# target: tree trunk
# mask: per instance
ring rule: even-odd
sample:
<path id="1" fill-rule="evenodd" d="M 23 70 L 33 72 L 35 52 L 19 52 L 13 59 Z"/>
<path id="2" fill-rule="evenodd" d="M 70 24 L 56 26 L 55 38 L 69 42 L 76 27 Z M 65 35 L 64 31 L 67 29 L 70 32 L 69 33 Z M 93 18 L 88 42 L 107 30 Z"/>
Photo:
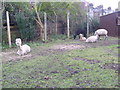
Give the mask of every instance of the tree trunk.
<path id="1" fill-rule="evenodd" d="M 3 46 L 1 45 L 2 41 L 2 31 L 3 27 L 2 16 L 4 9 L 4 1 L 1 1 L 0 4 L 0 28 L 1 26 L 0 31 L 0 43 L 1 41 L 0 46 Z"/>
<path id="2" fill-rule="evenodd" d="M 37 19 L 35 18 L 35 19 L 39 26 L 40 29 L 40 38 L 42 41 L 44 41 L 44 28 L 42 23 L 38 11 L 37 11 L 37 7 L 35 2 L 34 8 L 37 16 Z M 37 20 L 38 19 L 38 20 Z"/>

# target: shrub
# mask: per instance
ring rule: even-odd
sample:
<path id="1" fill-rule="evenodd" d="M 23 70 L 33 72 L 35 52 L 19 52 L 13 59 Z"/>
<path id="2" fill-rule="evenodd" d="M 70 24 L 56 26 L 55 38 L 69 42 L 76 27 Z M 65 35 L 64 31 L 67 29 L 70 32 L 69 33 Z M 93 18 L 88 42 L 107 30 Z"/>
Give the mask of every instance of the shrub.
<path id="1" fill-rule="evenodd" d="M 35 35 L 35 27 L 34 22 L 36 22 L 32 19 L 31 18 L 32 14 L 31 16 L 29 12 L 28 15 L 29 13 L 29 16 L 25 16 L 25 13 L 23 12 L 21 12 L 15 15 L 15 16 L 17 23 L 21 36 L 22 39 L 26 40 L 30 40 L 34 39 Z"/>

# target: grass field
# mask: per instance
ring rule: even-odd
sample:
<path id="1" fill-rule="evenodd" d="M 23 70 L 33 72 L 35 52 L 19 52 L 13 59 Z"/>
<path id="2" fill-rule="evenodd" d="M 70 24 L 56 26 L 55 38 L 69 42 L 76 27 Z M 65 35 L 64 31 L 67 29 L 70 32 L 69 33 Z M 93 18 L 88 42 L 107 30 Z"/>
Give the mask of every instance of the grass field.
<path id="1" fill-rule="evenodd" d="M 118 50 L 120 46 L 116 43 L 118 39 L 114 38 L 111 38 L 107 41 L 102 40 L 96 43 L 92 43 L 90 44 L 82 42 L 78 40 L 59 40 L 55 42 L 41 44 L 37 43 L 30 43 L 29 45 L 33 47 L 33 49 L 30 57 L 22 57 L 12 60 L 12 59 L 8 61 L 4 59 L 10 59 L 8 54 L 8 58 L 3 57 L 3 66 L 2 64 L 3 72 L 3 88 L 117 88 L 119 87 L 118 78 L 118 64 L 119 66 L 118 59 Z M 76 48 L 73 46 L 80 46 L 80 45 L 85 47 L 80 47 Z M 15 53 L 13 53 L 9 55 L 15 56 Z M 63 47 L 63 45 L 67 45 L 63 48 L 59 48 L 62 46 Z M 8 50 L 7 49 L 6 53 L 10 51 Z M 73 45 L 69 48 L 67 48 L 71 45 Z M 58 48 L 55 47 L 60 47 Z"/>

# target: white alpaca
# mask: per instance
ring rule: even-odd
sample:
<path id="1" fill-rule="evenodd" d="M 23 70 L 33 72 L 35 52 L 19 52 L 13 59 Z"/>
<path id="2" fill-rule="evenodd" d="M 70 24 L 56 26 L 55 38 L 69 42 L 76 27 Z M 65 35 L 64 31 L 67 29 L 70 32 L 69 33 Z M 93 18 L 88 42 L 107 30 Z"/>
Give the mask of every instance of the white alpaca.
<path id="1" fill-rule="evenodd" d="M 21 45 L 22 43 L 21 39 L 19 38 L 16 39 L 16 44 L 18 48 L 17 54 L 21 56 L 26 54 L 31 51 L 31 50 L 30 46 L 29 46 L 25 44 L 26 45 Z"/>
<path id="2" fill-rule="evenodd" d="M 98 35 L 99 36 L 98 40 L 100 37 L 101 36 L 105 36 L 105 40 L 108 36 L 107 33 L 108 35 L 108 31 L 105 29 L 99 29 L 95 31 L 95 35 Z"/>
<path id="3" fill-rule="evenodd" d="M 78 35 L 80 36 L 80 40 L 83 41 L 87 40 L 86 39 L 83 35 L 83 34 Z"/>
<path id="4" fill-rule="evenodd" d="M 97 35 L 95 36 L 91 36 L 86 39 L 86 43 L 87 42 L 93 43 L 96 42 L 99 36 Z"/>

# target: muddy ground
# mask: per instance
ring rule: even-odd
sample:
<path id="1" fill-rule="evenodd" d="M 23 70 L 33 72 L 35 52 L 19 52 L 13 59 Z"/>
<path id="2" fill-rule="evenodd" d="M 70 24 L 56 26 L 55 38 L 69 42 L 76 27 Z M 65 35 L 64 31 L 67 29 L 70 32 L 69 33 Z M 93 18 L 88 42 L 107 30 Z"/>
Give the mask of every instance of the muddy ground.
<path id="1" fill-rule="evenodd" d="M 31 60 L 36 59 L 41 57 L 39 56 L 47 56 L 51 55 L 51 56 L 55 54 L 56 55 L 62 54 L 63 56 L 66 52 L 68 53 L 69 51 L 77 49 L 78 50 L 83 50 L 89 48 L 95 48 L 103 46 L 117 45 L 118 44 L 118 40 L 106 40 L 108 41 L 101 40 L 96 43 L 85 43 L 84 41 L 74 40 L 66 40 L 62 43 L 54 43 L 48 47 L 39 45 L 36 47 L 31 47 L 32 49 L 32 51 L 28 54 L 24 56 L 19 56 L 16 54 L 17 50 L 17 48 L 14 48 L 5 50 L 2 52 L 0 54 L 2 56 L 2 60 L 3 64 L 9 63 L 11 62 L 13 63 L 19 61 Z M 40 80 L 50 81 L 49 80 L 53 78 L 52 77 L 48 75 L 51 74 L 56 73 L 60 73 L 59 70 L 54 70 L 54 69 L 51 71 L 44 69 L 40 70 L 38 70 L 42 68 L 36 68 L 35 66 L 33 73 L 31 74 L 30 72 L 29 77 L 34 78 L 39 78 L 38 73 L 41 73 L 42 76 L 44 73 L 44 77 Z M 65 77 L 69 77 L 76 74 L 80 72 L 81 71 L 73 68 L 74 64 L 70 65 L 64 65 L 63 62 L 60 62 L 60 66 L 63 66 L 67 71 L 68 69 L 68 73 L 65 73 Z M 120 68 L 118 67 L 120 64 L 116 63 L 107 63 L 98 66 L 102 69 L 110 69 L 115 70 L 116 74 L 117 72 L 119 76 L 120 74 L 118 71 Z M 84 61 L 88 64 L 93 64 L 93 65 L 98 63 L 102 63 L 102 59 L 101 61 L 92 59 L 87 59 L 83 57 L 77 56 L 76 57 L 72 57 L 73 60 L 80 60 Z M 90 80 L 84 80 L 82 82 L 78 80 L 74 82 L 78 85 L 82 83 L 88 84 L 88 85 L 92 83 Z M 117 56 L 119 55 L 113 52 L 112 51 L 112 47 L 111 49 L 107 48 L 106 48 L 105 52 L 107 52 L 115 56 L 115 57 L 119 57 Z M 93 70 L 88 68 L 84 68 L 80 70 L 83 71 L 87 71 L 91 70 L 91 71 Z M 49 64 L 47 67 L 51 68 L 52 67 L 56 64 L 50 63 Z M 9 80 L 12 76 L 11 77 L 7 76 L 7 79 L 6 78 L 3 73 L 3 76 L 5 79 L 6 80 Z M 41 85 L 37 85 L 36 88 L 42 88 L 42 86 Z M 55 59 L 51 62 L 57 61 L 58 58 L 53 58 Z M 77 86 L 73 86 L 70 88 L 78 88 Z M 80 86 L 79 88 L 85 88 L 84 86 Z M 116 48 L 120 48 L 120 47 L 114 47 Z M 120 87 L 118 84 L 117 87 Z M 26 68 L 28 68 L 27 65 Z M 20 74 L 21 73 L 17 72 L 18 73 Z M 15 79 L 18 80 L 18 78 Z M 56 88 L 54 87 L 53 87 L 51 88 Z M 47 44 L 46 42 L 45 44 Z M 30 83 L 29 81 L 28 83 Z M 45 87 L 47 87 L 46 85 Z M 87 75 L 86 76 L 87 78 Z M 9 86 L 9 83 L 8 84 Z"/>
<path id="2" fill-rule="evenodd" d="M 75 49 L 79 49 L 90 48 L 94 48 L 102 46 L 108 46 L 114 44 L 118 44 L 118 40 L 106 40 L 108 41 L 101 40 L 96 43 L 86 43 L 83 41 L 75 40 L 74 39 L 74 43 L 69 43 L 73 41 L 73 40 L 66 40 L 65 43 L 64 43 L 54 44 L 53 46 L 49 47 L 42 47 L 40 46 L 39 48 L 39 46 L 35 48 L 33 48 L 31 47 L 32 50 L 31 53 L 28 54 L 24 56 L 19 56 L 16 54 L 17 50 L 17 48 L 8 49 L 1 52 L 0 55 L 1 57 L 2 55 L 2 62 L 5 63 L 9 62 L 10 61 L 24 60 L 28 60 L 33 59 L 39 56 L 46 56 L 52 54 L 57 54 L 62 53 Z M 67 45 L 66 43 L 67 41 L 68 43 Z M 112 52 L 110 51 L 108 50 L 108 52 Z"/>

